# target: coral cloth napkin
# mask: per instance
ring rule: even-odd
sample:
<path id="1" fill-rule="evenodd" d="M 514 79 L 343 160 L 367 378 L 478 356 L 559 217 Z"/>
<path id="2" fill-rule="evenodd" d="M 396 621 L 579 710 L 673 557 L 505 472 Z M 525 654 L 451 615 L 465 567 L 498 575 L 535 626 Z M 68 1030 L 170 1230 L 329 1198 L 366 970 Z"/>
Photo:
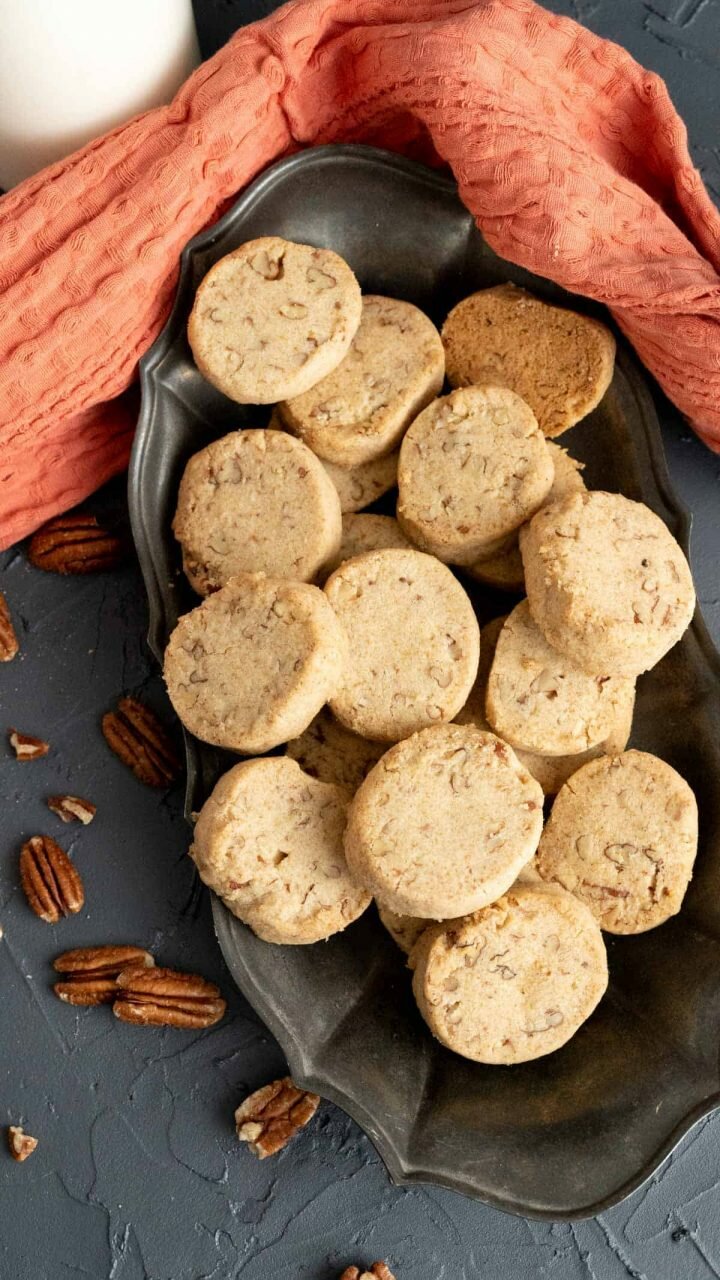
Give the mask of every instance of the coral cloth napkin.
<path id="1" fill-rule="evenodd" d="M 250 178 L 287 149 L 334 141 L 368 141 L 448 163 L 483 235 L 500 255 L 606 305 L 645 363 L 710 447 L 720 450 L 720 219 L 688 157 L 686 132 L 659 77 L 642 69 L 624 50 L 524 0 L 296 0 L 239 33 L 185 83 L 171 105 L 140 116 L 19 186 L 0 202 L 0 546 L 7 546 L 52 515 L 75 503 L 126 465 L 133 431 L 133 409 L 122 396 L 135 377 L 138 360 L 157 334 L 170 308 L 181 249 Z"/>

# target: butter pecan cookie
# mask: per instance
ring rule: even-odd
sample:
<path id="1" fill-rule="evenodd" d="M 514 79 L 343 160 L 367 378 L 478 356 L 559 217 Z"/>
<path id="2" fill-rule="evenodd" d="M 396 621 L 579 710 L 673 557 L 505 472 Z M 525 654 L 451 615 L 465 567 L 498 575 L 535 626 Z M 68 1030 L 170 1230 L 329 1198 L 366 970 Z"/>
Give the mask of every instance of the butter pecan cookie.
<path id="1" fill-rule="evenodd" d="M 585 417 L 600 402 L 613 377 L 616 344 L 611 332 L 600 322 L 570 310 L 548 304 L 510 283 L 479 291 L 459 303 L 449 314 L 442 329 L 448 380 L 453 387 L 489 382 L 508 387 L 521 396 L 531 407 L 545 436 L 555 437 Z"/>
<path id="2" fill-rule="evenodd" d="M 655 665 L 681 637 L 691 621 L 696 603 L 690 568 L 682 550 L 660 518 L 644 505 L 617 494 L 596 491 L 575 494 L 540 510 L 523 532 L 521 547 L 530 612 L 549 643 L 589 673 L 634 677 Z"/>
<path id="3" fill-rule="evenodd" d="M 346 560 L 371 551 L 394 548 L 411 549 L 411 545 L 394 517 L 365 513 L 343 515 L 340 546 L 330 567 L 335 568 Z"/>
<path id="4" fill-rule="evenodd" d="M 297 762 L 305 772 L 321 781 L 340 785 L 353 794 L 386 749 L 385 745 L 362 738 L 344 727 L 330 712 L 327 708 L 323 708 L 302 734 L 286 743 L 286 754 Z"/>
<path id="5" fill-rule="evenodd" d="M 694 793 L 682 777 L 669 764 L 650 754 L 634 750 L 594 761 L 579 769 L 558 793 L 538 850 L 536 866 L 544 880 L 561 885 L 586 903 L 606 932 L 632 935 L 655 927 L 679 911 L 692 874 L 698 840 L 698 813 Z"/>
<path id="6" fill-rule="evenodd" d="M 472 726 L 442 725 L 421 731 L 390 749 L 368 775 L 351 804 L 345 839 L 346 856 L 352 873 L 386 908 L 401 915 L 447 919 L 480 909 L 508 889 L 535 852 L 542 828 L 542 789 L 520 764 L 512 749 L 492 734 L 479 731 Z"/>
<path id="7" fill-rule="evenodd" d="M 234 432 L 210 444 L 188 460 L 181 482 L 173 531 L 182 547 L 184 569 L 192 586 L 202 596 L 218 589 L 239 572 L 264 572 L 271 576 L 310 582 L 336 561 L 342 531 L 339 495 L 319 460 L 299 441 L 280 431 L 250 429 Z"/>
<path id="8" fill-rule="evenodd" d="M 348 795 L 342 788 L 310 778 L 295 762 L 281 756 L 238 763 L 220 779 L 199 814 L 190 851 L 203 881 L 221 897 L 229 909 L 266 942 L 286 944 L 307 944 L 322 940 L 345 928 L 367 908 L 370 898 L 350 876 L 342 849 Z"/>
<path id="9" fill-rule="evenodd" d="M 170 700 L 183 724 L 202 741 L 248 754 L 260 754 L 303 732 L 340 682 L 347 655 L 347 640 L 323 593 L 317 587 L 251 574 L 240 574 L 178 621 L 165 651 L 164 674 Z"/>
<path id="10" fill-rule="evenodd" d="M 554 472 L 546 441 L 529 406 L 511 390 L 490 386 L 462 388 L 433 402 L 415 419 L 404 437 L 400 451 L 397 516 L 403 530 L 415 544 L 447 563 L 470 565 L 485 554 L 496 552 L 507 538 L 538 510 L 551 488 Z"/>
<path id="11" fill-rule="evenodd" d="M 436 1038 L 454 1052 L 477 1062 L 508 1065 L 533 1060 L 556 1050 L 566 1043 L 592 1014 L 608 986 L 607 956 L 601 932 L 588 907 L 567 893 L 547 892 L 547 887 L 519 883 L 497 901 L 465 919 L 434 926 L 422 933 L 412 952 L 413 989 L 420 1012 Z"/>
<path id="12" fill-rule="evenodd" d="M 349 656 L 344 673 L 330 700 L 331 710 L 346 727 L 366 738 L 387 742 L 398 741 L 426 725 L 452 720 L 465 702 L 476 676 L 479 654 L 479 628 L 468 597 L 449 569 L 433 558 L 415 550 L 389 549 L 372 552 L 346 561 L 328 579 L 324 591 L 349 641 Z"/>
<path id="13" fill-rule="evenodd" d="M 345 359 L 323 380 L 301 395 L 283 399 L 277 409 L 286 427 L 301 438 L 319 456 L 341 467 L 356 467 L 396 451 L 405 430 L 416 414 L 438 394 L 444 378 L 444 353 L 439 334 L 425 313 L 405 301 L 372 295 L 363 297 L 361 322 Z"/>
<path id="14" fill-rule="evenodd" d="M 345 356 L 360 321 L 362 305 L 359 285 L 348 265 L 333 251 L 287 241 L 279 237 L 265 237 L 245 243 L 215 263 L 199 285 L 188 325 L 188 339 L 196 364 L 205 377 L 229 398 L 241 403 L 267 404 L 305 392 L 334 369 Z"/>

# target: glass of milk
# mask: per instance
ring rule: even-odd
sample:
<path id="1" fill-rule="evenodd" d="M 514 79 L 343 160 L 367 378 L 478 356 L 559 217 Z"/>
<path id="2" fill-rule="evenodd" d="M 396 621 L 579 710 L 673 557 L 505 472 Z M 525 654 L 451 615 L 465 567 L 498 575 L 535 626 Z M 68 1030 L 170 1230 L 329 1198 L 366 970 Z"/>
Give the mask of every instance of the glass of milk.
<path id="1" fill-rule="evenodd" d="M 200 60 L 190 0 L 0 0 L 0 187 L 9 188 L 46 165 L 83 146 L 87 141 L 148 108 L 168 102 Z"/>

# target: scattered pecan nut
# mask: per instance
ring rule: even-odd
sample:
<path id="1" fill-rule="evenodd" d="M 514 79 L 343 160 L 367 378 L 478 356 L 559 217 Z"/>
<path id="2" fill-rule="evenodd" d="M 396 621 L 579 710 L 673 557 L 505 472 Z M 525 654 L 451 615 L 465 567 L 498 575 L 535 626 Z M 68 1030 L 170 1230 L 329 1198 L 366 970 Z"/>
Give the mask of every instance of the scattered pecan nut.
<path id="1" fill-rule="evenodd" d="M 88 825 L 93 819 L 97 810 L 93 803 L 80 797 L 69 795 L 54 795 L 47 798 L 48 808 L 66 823 L 79 820 L 83 825 Z"/>
<path id="2" fill-rule="evenodd" d="M 251 1151 L 261 1159 L 274 1154 L 284 1147 L 296 1133 L 312 1119 L 320 1102 L 318 1095 L 297 1088 L 290 1077 L 285 1077 L 259 1089 L 247 1097 L 234 1113 L 238 1138 L 250 1145 Z"/>
<path id="3" fill-rule="evenodd" d="M 122 971 L 132 966 L 150 968 L 154 966 L 154 957 L 147 951 L 138 947 L 127 945 L 109 945 L 95 947 L 79 948 L 62 953 L 54 962 L 54 969 L 64 977 L 54 984 L 54 991 L 60 999 L 73 1005 L 92 1006 L 113 1002 L 118 992 L 116 979 Z"/>
<path id="4" fill-rule="evenodd" d="M 36 737 L 22 733 L 12 728 L 8 734 L 10 744 L 13 749 L 18 760 L 32 760 L 46 756 L 50 748 L 48 743 Z"/>
<path id="5" fill-rule="evenodd" d="M 84 891 L 81 877 L 68 855 L 55 840 L 48 836 L 33 836 L 23 845 L 20 856 L 20 875 L 22 887 L 30 907 L 40 919 L 52 924 L 57 923 L 62 917 L 79 911 L 84 903 Z"/>
<path id="6" fill-rule="evenodd" d="M 34 1151 L 38 1144 L 38 1139 L 24 1133 L 21 1126 L 10 1125 L 7 1132 L 9 1149 L 13 1159 L 18 1162 L 22 1162 L 28 1158 Z"/>
<path id="7" fill-rule="evenodd" d="M 19 649 L 19 644 L 5 596 L 0 591 L 0 661 L 5 662 L 12 660 L 16 655 Z"/>
<path id="8" fill-rule="evenodd" d="M 125 539 L 101 527 L 95 517 L 87 513 L 76 512 L 54 518 L 40 528 L 31 538 L 28 549 L 28 558 L 35 567 L 47 571 L 65 575 L 76 575 L 105 571 L 115 568 L 126 558 L 127 546 Z"/>
<path id="9" fill-rule="evenodd" d="M 341 1275 L 339 1280 L 394 1280 L 394 1277 L 385 1263 L 381 1261 L 377 1261 L 371 1265 L 369 1270 L 361 1272 L 357 1266 L 349 1266 Z"/>
<path id="10" fill-rule="evenodd" d="M 133 965 L 122 971 L 117 978 L 116 996 L 113 1009 L 115 1015 L 123 1021 L 137 1024 L 196 1029 L 212 1026 L 222 1018 L 226 1009 L 226 1003 L 216 986 L 197 975 L 161 968 L 144 968 Z"/>
<path id="11" fill-rule="evenodd" d="M 106 713 L 102 720 L 102 731 L 108 745 L 123 763 L 129 767 L 141 782 L 154 787 L 167 787 L 179 774 L 182 766 L 173 744 L 167 732 L 152 710 L 133 697 L 122 697 L 119 702 L 116 710 Z"/>

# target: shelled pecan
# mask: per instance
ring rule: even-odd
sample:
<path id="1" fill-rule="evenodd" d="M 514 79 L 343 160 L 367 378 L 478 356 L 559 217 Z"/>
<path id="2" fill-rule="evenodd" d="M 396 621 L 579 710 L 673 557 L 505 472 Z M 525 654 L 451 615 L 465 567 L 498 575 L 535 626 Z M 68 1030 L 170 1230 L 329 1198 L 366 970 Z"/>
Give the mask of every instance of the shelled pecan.
<path id="1" fill-rule="evenodd" d="M 114 569 L 125 559 L 127 552 L 127 543 L 125 539 L 99 525 L 96 517 L 84 512 L 75 512 L 54 518 L 39 529 L 31 538 L 28 549 L 28 557 L 31 563 L 39 569 L 64 575 L 80 575 Z"/>
<path id="2" fill-rule="evenodd" d="M 165 968 L 148 968 L 132 965 L 119 973 L 113 1013 L 123 1021 L 137 1024 L 196 1029 L 206 1028 L 219 1021 L 225 1013 L 226 1003 L 216 986 L 198 975 L 180 972 Z"/>
<path id="3" fill-rule="evenodd" d="M 5 595 L 0 591 L 0 662 L 6 662 L 12 660 L 16 655 L 19 649 L 19 644 Z"/>
<path id="4" fill-rule="evenodd" d="M 91 802 L 80 797 L 69 795 L 51 795 L 47 801 L 48 807 L 64 822 L 80 821 L 84 825 L 88 825 L 93 819 L 96 813 L 96 806 Z"/>
<path id="5" fill-rule="evenodd" d="M 181 769 L 181 763 L 173 743 L 164 727 L 151 709 L 132 697 L 127 696 L 119 700 L 116 710 L 106 713 L 102 720 L 102 731 L 108 745 L 123 763 L 130 768 L 138 779 L 147 785 L 155 787 L 166 787 L 177 777 Z"/>
<path id="6" fill-rule="evenodd" d="M 20 856 L 20 875 L 22 887 L 31 909 L 45 922 L 53 924 L 58 922 L 62 916 L 78 912 L 84 904 L 84 889 L 79 873 L 65 851 L 52 837 L 41 835 L 32 837 L 23 845 Z"/>
<path id="7" fill-rule="evenodd" d="M 7 1130 L 8 1146 L 13 1159 L 20 1163 L 24 1161 L 35 1151 L 39 1140 L 25 1133 L 21 1126 L 10 1125 Z"/>
<path id="8" fill-rule="evenodd" d="M 251 1151 L 261 1159 L 274 1154 L 283 1148 L 299 1130 L 305 1126 L 315 1114 L 320 1101 L 319 1096 L 297 1088 L 290 1077 L 285 1077 L 259 1089 L 247 1097 L 235 1112 L 236 1131 L 239 1139 L 249 1144 Z"/>
<path id="9" fill-rule="evenodd" d="M 10 744 L 13 749 L 18 760 L 23 761 L 37 759 L 47 755 L 50 748 L 47 742 L 34 736 L 22 733 L 14 729 L 10 729 L 8 734 Z"/>
<path id="10" fill-rule="evenodd" d="M 79 948 L 62 953 L 53 963 L 55 970 L 64 977 L 53 985 L 55 993 L 62 1000 L 73 1005 L 92 1006 L 113 1002 L 118 993 L 117 978 L 120 973 L 131 966 L 150 968 L 154 966 L 154 958 L 147 950 L 129 945 L 107 945 L 94 947 Z"/>

